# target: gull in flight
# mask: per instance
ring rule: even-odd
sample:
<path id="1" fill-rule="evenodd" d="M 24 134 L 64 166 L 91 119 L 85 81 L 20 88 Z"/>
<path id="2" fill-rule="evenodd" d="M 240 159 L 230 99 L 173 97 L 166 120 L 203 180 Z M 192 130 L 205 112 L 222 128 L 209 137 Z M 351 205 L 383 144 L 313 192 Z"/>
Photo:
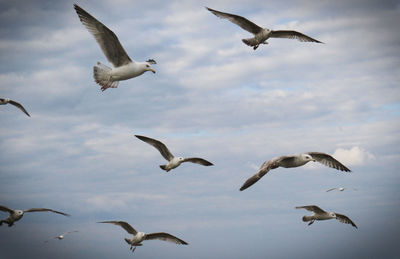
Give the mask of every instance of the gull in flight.
<path id="1" fill-rule="evenodd" d="M 125 241 L 131 246 L 130 249 L 133 253 L 134 252 L 137 246 L 142 246 L 142 241 L 147 240 L 152 240 L 156 239 L 183 245 L 188 245 L 188 243 L 170 234 L 163 232 L 149 233 L 139 232 L 134 229 L 131 225 L 126 222 L 122 221 L 104 221 L 102 222 L 97 222 L 100 223 L 107 223 L 116 225 L 120 226 L 128 232 L 128 233 L 133 235 L 132 239 L 125 238 Z"/>
<path id="2" fill-rule="evenodd" d="M 137 135 L 135 135 L 136 137 L 145 142 L 151 145 L 157 149 L 161 154 L 168 162 L 166 165 L 160 165 L 160 168 L 168 172 L 169 171 L 179 166 L 181 163 L 186 162 L 190 162 L 199 164 L 205 166 L 210 166 L 214 165 L 210 162 L 204 159 L 195 157 L 188 158 L 178 157 L 174 157 L 174 156 L 168 149 L 165 144 L 157 140 L 143 136 Z"/>
<path id="3" fill-rule="evenodd" d="M 149 71 L 155 72 L 155 70 L 150 66 L 157 63 L 152 59 L 150 59 L 145 62 L 138 62 L 131 60 L 114 33 L 103 24 L 79 6 L 74 3 L 74 7 L 82 23 L 95 38 L 97 42 L 100 46 L 108 61 L 113 64 L 114 68 L 110 68 L 99 62 L 94 67 L 94 76 L 95 82 L 101 85 L 102 92 L 108 88 L 116 88 L 120 80 L 125 80 L 142 75 L 144 72 Z"/>
<path id="4" fill-rule="evenodd" d="M 346 189 L 349 189 L 345 187 L 340 187 L 338 188 L 332 188 L 327 190 L 326 192 L 329 192 L 334 190 L 343 191 Z M 358 190 L 355 188 L 353 188 L 353 190 Z"/>
<path id="5" fill-rule="evenodd" d="M 310 216 L 303 216 L 302 221 L 306 222 L 310 221 L 309 225 L 313 224 L 315 220 L 323 220 L 336 219 L 343 223 L 350 224 L 354 227 L 357 228 L 355 224 L 351 219 L 344 215 L 338 213 L 332 212 L 328 212 L 323 210 L 317 206 L 315 205 L 309 205 L 307 206 L 300 206 L 295 208 L 298 209 L 306 209 L 306 210 L 314 212 L 314 214 Z"/>
<path id="6" fill-rule="evenodd" d="M 33 212 L 51 212 L 59 214 L 66 216 L 70 216 L 71 215 L 61 212 L 50 209 L 44 208 L 33 208 L 25 210 L 14 210 L 0 205 L 0 211 L 8 212 L 9 213 L 9 217 L 3 220 L 0 220 L 0 227 L 3 223 L 7 223 L 10 228 L 13 225 L 15 221 L 18 221 L 23 217 L 24 213 Z"/>
<path id="7" fill-rule="evenodd" d="M 0 98 L 0 105 L 11 104 L 15 106 L 25 113 L 26 115 L 30 117 L 30 115 L 29 114 L 21 104 L 15 101 L 11 100 L 7 98 Z"/>
<path id="8" fill-rule="evenodd" d="M 207 7 L 205 8 L 218 17 L 224 19 L 226 19 L 255 35 L 251 38 L 243 39 L 241 40 L 247 45 L 253 47 L 254 50 L 256 50 L 260 44 L 268 44 L 267 40 L 270 38 L 283 38 L 296 39 L 303 42 L 310 42 L 323 43 L 319 41 L 299 32 L 291 30 L 271 30 L 267 28 L 263 28 L 243 17 L 233 14 L 221 12 Z"/>
<path id="9" fill-rule="evenodd" d="M 76 231 L 72 231 L 66 232 L 60 235 L 53 238 L 53 239 L 57 239 L 60 240 L 64 239 L 65 235 L 76 232 L 79 232 L 75 230 Z M 46 243 L 50 240 L 46 240 L 45 243 Z"/>
<path id="10" fill-rule="evenodd" d="M 327 154 L 319 152 L 309 152 L 307 153 L 277 157 L 264 162 L 256 174 L 251 177 L 244 183 L 240 189 L 241 192 L 246 189 L 258 181 L 262 177 L 266 174 L 271 170 L 280 167 L 289 168 L 302 166 L 311 161 L 321 163 L 329 167 L 342 171 L 351 172 L 351 170 L 349 169 L 334 158 Z"/>

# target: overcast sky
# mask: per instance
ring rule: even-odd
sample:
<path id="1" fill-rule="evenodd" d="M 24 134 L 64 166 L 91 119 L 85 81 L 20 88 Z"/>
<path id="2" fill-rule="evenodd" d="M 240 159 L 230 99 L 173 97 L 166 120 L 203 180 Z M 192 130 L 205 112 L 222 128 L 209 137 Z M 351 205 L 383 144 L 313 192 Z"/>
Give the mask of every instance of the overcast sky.
<path id="1" fill-rule="evenodd" d="M 13 105 L 0 106 L 0 204 L 15 209 L 46 207 L 70 213 L 70 218 L 50 213 L 28 213 L 11 228 L 0 226 L 0 258 L 323 258 L 394 258 L 399 255 L 398 239 L 400 232 L 400 194 L 399 190 L 400 132 L 400 5 L 398 1 L 351 0 L 347 1 L 308 0 L 300 1 L 130 1 L 126 0 L 52 1 L 0 1 L 0 96 L 21 102 L 31 115 L 30 119 Z M 95 40 L 81 23 L 73 8 L 75 2 L 115 32 L 131 58 L 138 61 L 156 59 L 155 74 L 148 72 L 137 78 L 120 82 L 119 87 L 102 92 L 91 76 L 97 60 L 111 67 Z M 277 156 L 309 151 L 328 152 L 351 169 L 352 173 L 345 173 L 314 163 L 294 169 L 279 168 L 270 172 L 252 187 L 242 192 L 238 189 L 265 161 Z M 270 39 L 255 51 L 240 40 L 252 36 L 239 27 L 208 12 L 204 6 L 244 16 L 263 27 L 297 30 L 325 43 L 320 44 L 281 39 Z M 159 241 L 147 241 L 132 254 L 124 240 L 129 234 L 117 226 L 95 223 L 103 220 L 125 220 L 141 232 L 168 232 L 188 242 L 188 247 Z M 135 133 L 164 141 L 174 155 L 202 157 L 214 163 L 213 168 L 187 163 L 167 173 L 158 167 L 166 162 L 156 149 L 134 137 Z M 334 220 L 316 222 L 309 227 L 301 218 L 312 213 L 294 207 L 311 204 L 346 215 L 357 224 L 358 229 Z M 63 240 L 45 241 L 64 232 L 78 229 Z M 325 192 L 329 187 L 350 187 L 344 192 Z M 9 215 L 0 211 L 0 219 Z"/>

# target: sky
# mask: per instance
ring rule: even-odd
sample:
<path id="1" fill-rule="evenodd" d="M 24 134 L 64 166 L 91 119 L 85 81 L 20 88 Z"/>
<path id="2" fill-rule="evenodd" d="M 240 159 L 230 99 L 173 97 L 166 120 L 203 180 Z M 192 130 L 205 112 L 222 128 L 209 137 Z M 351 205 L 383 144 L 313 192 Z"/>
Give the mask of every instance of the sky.
<path id="1" fill-rule="evenodd" d="M 400 36 L 397 32 L 400 21 L 400 3 L 395 1 L 351 0 L 347 1 L 307 0 L 279 1 L 145 1 L 111 0 L 81 1 L 0 1 L 0 96 L 20 102 L 31 115 L 30 119 L 13 105 L 0 106 L 0 204 L 13 209 L 44 207 L 70 213 L 71 217 L 48 213 L 28 213 L 11 228 L 0 226 L 0 258 L 344 258 L 395 258 L 399 255 L 398 239 L 400 232 L 400 179 L 398 162 L 400 158 Z M 120 82 L 118 88 L 102 91 L 92 78 L 93 67 L 98 61 L 111 66 L 92 36 L 81 23 L 73 8 L 75 2 L 115 32 L 131 59 L 141 61 L 156 59 L 155 74 L 148 72 L 139 77 Z M 325 43 L 319 44 L 283 39 L 270 39 L 255 51 L 240 41 L 252 35 L 229 21 L 220 19 L 206 10 L 205 6 L 222 11 L 241 15 L 264 27 L 299 31 Z M 332 155 L 353 171 L 347 174 L 314 162 L 292 169 L 279 168 L 271 171 L 249 189 L 239 192 L 240 186 L 255 173 L 263 162 L 274 157 L 311 151 L 324 152 Z M 132 254 L 123 238 L 131 236 L 118 226 L 96 223 L 104 220 L 124 220 L 142 232 L 168 232 L 188 242 L 188 247 L 160 241 L 147 241 Z M 215 165 L 209 168 L 188 162 L 167 173 L 158 168 L 165 161 L 156 149 L 134 137 L 135 133 L 157 139 L 166 144 L 174 155 L 186 157 L 198 156 L 210 161 Z M 346 215 L 357 224 L 358 229 L 334 220 L 316 222 L 309 227 L 301 218 L 312 213 L 294 207 L 312 204 Z M 60 241 L 52 238 L 64 232 L 78 230 Z M 325 192 L 332 187 L 349 187 L 344 192 Z M 9 214 L 0 212 L 0 218 L 6 218 Z"/>

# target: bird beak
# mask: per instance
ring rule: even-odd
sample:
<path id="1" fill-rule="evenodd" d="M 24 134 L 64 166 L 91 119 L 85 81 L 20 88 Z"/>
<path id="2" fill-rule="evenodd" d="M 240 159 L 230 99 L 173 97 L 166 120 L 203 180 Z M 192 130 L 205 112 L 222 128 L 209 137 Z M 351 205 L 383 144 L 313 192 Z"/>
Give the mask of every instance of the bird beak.
<path id="1" fill-rule="evenodd" d="M 154 69 L 150 68 L 149 70 L 154 73 L 156 73 L 156 71 Z"/>

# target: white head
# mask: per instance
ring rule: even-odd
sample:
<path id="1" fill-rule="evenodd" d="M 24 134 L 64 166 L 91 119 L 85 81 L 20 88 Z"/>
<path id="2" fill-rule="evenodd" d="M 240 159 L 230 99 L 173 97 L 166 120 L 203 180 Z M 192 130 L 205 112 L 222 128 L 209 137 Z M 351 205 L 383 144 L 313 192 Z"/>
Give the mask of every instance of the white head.
<path id="1" fill-rule="evenodd" d="M 14 218 L 14 220 L 18 220 L 21 219 L 24 213 L 22 210 L 14 210 L 14 212 L 15 213 L 11 214 L 11 218 Z"/>
<path id="2" fill-rule="evenodd" d="M 145 71 L 150 71 L 154 73 L 156 73 L 156 72 L 151 66 L 149 62 L 144 62 L 144 65 Z"/>
<path id="3" fill-rule="evenodd" d="M 336 218 L 336 214 L 332 212 L 329 212 L 329 216 L 333 218 Z"/>
<path id="4" fill-rule="evenodd" d="M 315 160 L 311 155 L 307 154 L 302 154 L 301 156 L 303 160 L 307 161 L 307 162 L 311 161 L 315 162 Z"/>

